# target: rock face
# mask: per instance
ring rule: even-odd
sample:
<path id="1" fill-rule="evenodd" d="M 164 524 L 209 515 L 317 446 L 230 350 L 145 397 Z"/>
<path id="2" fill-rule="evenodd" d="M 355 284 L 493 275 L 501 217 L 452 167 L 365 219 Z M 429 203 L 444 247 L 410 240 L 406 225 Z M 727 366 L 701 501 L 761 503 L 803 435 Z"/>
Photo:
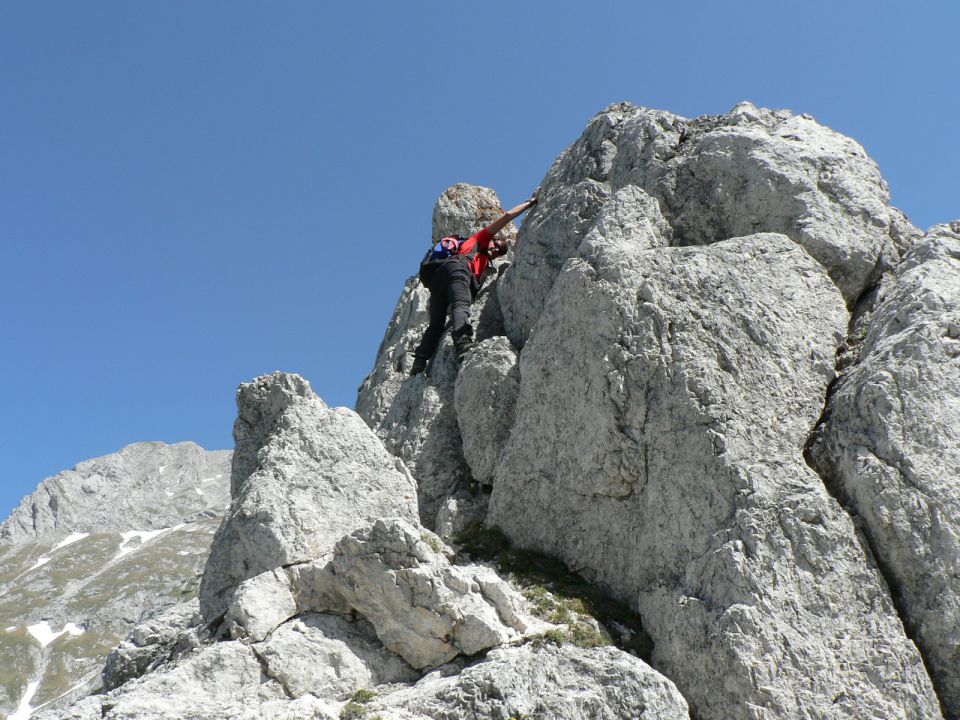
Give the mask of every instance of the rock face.
<path id="1" fill-rule="evenodd" d="M 560 155 L 543 180 L 540 205 L 527 218 L 514 262 L 498 287 L 507 333 L 516 346 L 522 346 L 535 324 L 562 264 L 575 255 L 596 214 L 616 192 L 633 185 L 656 199 L 673 232 L 672 245 L 699 245 L 760 232 L 777 232 L 792 238 L 823 265 L 849 304 L 876 278 L 880 269 L 895 261 L 899 245 L 906 241 L 912 229 L 900 213 L 889 206 L 889 191 L 876 166 L 856 142 L 822 126 L 808 116 L 761 109 L 744 102 L 727 115 L 689 119 L 624 103 L 610 107 L 594 118 L 580 139 Z"/>
<path id="2" fill-rule="evenodd" d="M 334 580 L 341 595 L 353 609 L 371 622 L 384 645 L 401 656 L 415 668 L 429 668 L 441 665 L 460 655 L 473 655 L 495 646 L 521 639 L 524 633 L 541 625 L 525 615 L 521 598 L 489 568 L 451 566 L 451 554 L 436 535 L 402 520 L 379 520 L 368 530 L 362 530 L 344 538 L 338 543 L 332 565 Z"/>
<path id="3" fill-rule="evenodd" d="M 189 655 L 176 665 L 162 667 L 140 678 L 129 682 L 105 696 L 92 696 L 84 700 L 68 717 L 83 718 L 109 718 L 113 720 L 179 719 L 188 717 L 201 719 L 255 717 L 246 709 L 250 703 L 287 699 L 279 683 L 267 681 L 258 658 L 252 649 L 238 642 L 225 642 L 210 646 Z M 39 714 L 40 718 L 52 718 L 47 714 Z"/>
<path id="4" fill-rule="evenodd" d="M 555 720 L 687 720 L 689 715 L 686 703 L 671 683 L 636 658 L 613 648 L 598 648 L 586 651 L 571 646 L 535 648 L 528 646 L 491 651 L 486 661 L 467 668 L 454 677 L 443 677 L 438 673 L 430 675 L 412 687 L 375 700 L 369 705 L 369 715 L 398 720 L 453 720 L 461 718 L 480 720 L 500 720 L 504 718 L 541 718 Z"/>
<path id="5" fill-rule="evenodd" d="M 471 470 L 472 477 L 479 482 L 488 484 L 492 482 L 495 469 L 513 423 L 513 417 L 520 381 L 517 353 L 505 337 L 499 336 L 479 343 L 464 362 L 463 371 L 458 374 L 455 390 L 455 407 L 462 440 L 463 454 Z"/>
<path id="6" fill-rule="evenodd" d="M 495 478 L 490 518 L 518 542 L 556 555 L 637 604 L 655 644 L 654 664 L 674 680 L 700 717 L 749 718 L 753 706 L 784 718 L 844 710 L 854 716 L 865 708 L 888 717 L 923 717 L 937 708 L 919 657 L 905 638 L 883 583 L 864 558 L 850 521 L 803 462 L 802 449 L 819 415 L 847 318 L 841 296 L 817 263 L 785 236 L 768 234 L 724 241 L 708 247 L 650 250 L 638 260 L 647 266 L 635 274 L 572 260 L 562 270 L 521 360 L 521 389 L 514 426 Z M 819 688 L 809 691 L 808 677 L 817 676 Z M 598 244 L 584 249 L 595 258 Z"/>
<path id="7" fill-rule="evenodd" d="M 363 620 L 351 621 L 339 616 L 319 614 L 306 614 L 294 621 L 285 624 L 266 641 L 256 646 L 256 650 L 266 667 L 268 674 L 280 682 L 290 696 L 298 698 L 311 694 L 340 700 L 348 699 L 357 688 L 366 688 L 388 683 L 415 682 L 420 675 L 397 655 L 385 649 L 377 638 L 373 626 Z"/>
<path id="8" fill-rule="evenodd" d="M 177 606 L 138 625 L 109 658 L 104 677 L 108 692 L 82 699 L 66 712 L 74 718 L 223 717 L 345 718 L 361 716 L 360 701 L 376 696 L 389 706 L 395 693 L 419 681 L 423 670 L 441 666 L 445 674 L 458 672 L 472 658 L 477 678 L 503 676 L 504 661 L 488 664 L 481 655 L 492 648 L 529 641 L 536 634 L 561 628 L 530 618 L 525 598 L 488 566 L 453 564 L 453 552 L 434 534 L 417 523 L 413 491 L 402 461 L 386 454 L 381 443 L 352 411 L 328 409 L 300 376 L 276 373 L 240 387 L 231 506 L 212 549 L 204 577 L 205 589 L 222 582 L 231 553 L 251 552 L 254 546 L 232 538 L 262 538 L 258 546 L 276 547 L 275 551 L 237 558 L 247 569 L 286 561 L 237 582 L 215 598 L 226 607 L 222 614 L 202 616 L 203 603 Z M 639 707 L 676 709 L 677 688 L 640 661 L 611 649 L 564 670 L 570 689 L 600 685 L 615 657 L 627 665 L 619 674 L 627 689 L 594 692 L 585 703 L 564 700 L 562 688 L 544 700 L 534 697 L 555 671 L 539 668 L 522 652 L 516 659 L 531 664 L 508 704 L 544 708 L 588 707 L 606 717 L 627 717 Z M 431 698 L 431 712 L 454 718 L 466 707 L 462 693 Z M 401 515 L 363 520 L 364 513 L 383 513 L 388 491 Z M 409 693 L 380 717 L 408 716 Z M 507 706 L 491 696 L 483 701 L 488 713 Z M 298 508 L 299 516 L 276 522 L 289 508 Z M 549 660 L 559 652 L 543 651 Z"/>
<path id="9" fill-rule="evenodd" d="M 176 655 L 185 653 L 200 646 L 202 642 L 197 632 L 190 632 L 200 625 L 199 605 L 195 597 L 190 601 L 172 606 L 152 616 L 132 630 L 126 640 L 113 649 L 107 659 L 103 672 L 103 683 L 106 690 L 111 690 L 131 680 L 139 677 L 167 662 Z"/>
<path id="10" fill-rule="evenodd" d="M 41 482 L 37 490 L 25 499 L 0 526 L 0 543 L 16 543 L 50 534 L 90 533 L 133 529 L 154 530 L 197 519 L 205 515 L 220 515 L 229 501 L 228 486 L 221 480 L 229 475 L 231 451 L 207 451 L 191 441 L 172 445 L 155 442 L 131 444 L 117 453 L 86 461 Z"/>
<path id="11" fill-rule="evenodd" d="M 412 277 L 406 284 L 378 352 L 374 367 L 361 386 L 356 409 L 389 450 L 402 459 L 417 480 L 421 520 L 427 527 L 436 528 L 437 514 L 449 498 L 472 481 L 470 469 L 463 456 L 462 444 L 454 405 L 456 362 L 451 340 L 445 335 L 426 374 L 413 378 L 406 377 L 416 348 L 428 323 L 427 306 L 430 292 Z M 433 214 L 433 241 L 450 234 L 469 236 L 496 220 L 502 213 L 497 195 L 488 188 L 459 183 L 445 191 L 436 204 Z M 503 334 L 503 324 L 494 282 L 487 279 L 487 286 L 476 298 L 471 314 L 477 341 Z M 499 235 L 513 242 L 516 236 L 516 228 L 510 224 Z M 512 257 L 512 251 L 496 264 L 502 269 Z"/>
<path id="12" fill-rule="evenodd" d="M 241 386 L 237 394 L 238 416 L 234 430 L 237 443 L 231 478 L 232 505 L 214 540 L 200 590 L 200 610 L 208 623 L 227 611 L 232 593 L 244 580 L 287 565 L 314 560 L 332 552 L 334 544 L 344 535 L 385 515 L 417 518 L 415 484 L 401 461 L 390 454 L 356 414 L 344 408 L 328 408 L 302 377 L 276 372 Z"/>
<path id="13" fill-rule="evenodd" d="M 825 421 L 810 451 L 818 470 L 835 486 L 842 499 L 863 519 L 865 532 L 905 614 L 906 623 L 932 670 L 945 708 L 951 717 L 960 717 L 960 487 L 957 482 L 960 477 L 960 224 L 936 226 L 906 257 L 895 275 L 884 283 L 855 366 L 837 384 L 829 404 Z"/>

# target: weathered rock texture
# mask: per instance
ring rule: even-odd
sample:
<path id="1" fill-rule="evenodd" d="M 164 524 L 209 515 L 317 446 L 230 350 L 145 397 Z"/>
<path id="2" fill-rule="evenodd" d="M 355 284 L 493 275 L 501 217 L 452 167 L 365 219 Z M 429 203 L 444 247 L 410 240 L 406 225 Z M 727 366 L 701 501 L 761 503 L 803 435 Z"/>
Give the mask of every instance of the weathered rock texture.
<path id="1" fill-rule="evenodd" d="M 501 720 L 505 718 L 534 718 L 545 720 L 687 720 L 689 716 L 686 704 L 673 684 L 634 657 L 613 648 L 598 648 L 586 651 L 570 646 L 559 648 L 548 646 L 537 649 L 527 646 L 491 651 L 486 661 L 469 667 L 454 677 L 442 677 L 439 673 L 431 674 L 412 687 L 374 700 L 369 707 L 369 715 L 389 720 Z"/>
<path id="2" fill-rule="evenodd" d="M 805 463 L 803 452 L 835 375 L 835 352 L 848 343 L 848 310 L 918 242 L 918 233 L 890 203 L 886 183 L 860 146 L 803 115 L 760 109 L 744 102 L 727 115 L 691 120 L 621 103 L 594 118 L 581 138 L 558 158 L 542 183 L 541 201 L 525 221 L 512 262 L 495 284 L 506 337 L 483 342 L 456 378 L 454 411 L 461 434 L 446 449 L 477 480 L 494 483 L 488 522 L 500 524 L 515 542 L 556 555 L 636 605 L 656 644 L 654 663 L 672 678 L 701 717 L 938 716 L 937 700 L 920 657 L 907 638 L 891 593 L 853 522 Z M 421 436 L 422 413 L 437 402 L 413 382 L 390 391 L 381 360 L 361 392 L 358 408 L 383 395 L 402 400 L 389 407 L 403 418 L 390 450 Z M 401 302 L 387 338 L 409 319 L 409 303 Z M 936 429 L 931 447 L 942 450 L 945 437 Z M 488 394 L 492 386 L 505 389 L 503 401 Z M 946 404 L 955 402 L 956 389 L 948 388 Z"/>
<path id="3" fill-rule="evenodd" d="M 697 714 L 705 718 L 749 718 L 761 707 L 773 717 L 874 713 L 888 717 L 926 717 L 937 708 L 919 656 L 904 636 L 883 582 L 864 557 L 851 523 L 803 461 L 802 450 L 820 411 L 847 320 L 842 298 L 823 270 L 804 250 L 782 235 L 761 234 L 701 248 L 658 249 L 626 256 L 623 269 L 602 248 L 602 236 L 584 244 L 585 259 L 566 263 L 521 358 L 521 390 L 511 437 L 497 471 L 490 517 L 518 542 L 554 554 L 626 598 L 634 598 L 655 643 L 654 664 L 675 681 Z M 655 245 L 653 223 L 634 240 L 639 247 Z"/>
<path id="4" fill-rule="evenodd" d="M 231 478 L 232 504 L 214 540 L 200 590 L 200 610 L 209 623 L 227 610 L 232 593 L 241 582 L 256 575 L 295 563 L 309 562 L 332 552 L 334 544 L 344 535 L 385 515 L 417 519 L 415 484 L 401 461 L 386 452 L 382 444 L 355 413 L 345 408 L 329 408 L 310 388 L 305 379 L 293 374 L 275 373 L 241 386 L 237 395 L 238 415 L 234 430 L 236 447 Z"/>
<path id="5" fill-rule="evenodd" d="M 0 543 L 14 543 L 34 539 L 47 534 L 91 533 L 104 531 L 149 530 L 164 528 L 212 515 L 220 516 L 229 502 L 228 485 L 222 480 L 229 475 L 231 451 L 207 451 L 191 442 L 169 445 L 158 442 L 130 444 L 119 452 L 79 463 L 76 467 L 44 480 L 33 494 L 25 498 L 0 527 Z"/>
<path id="6" fill-rule="evenodd" d="M 863 522 L 865 533 L 892 586 L 913 637 L 923 651 L 937 681 L 944 706 L 951 717 L 960 717 L 960 414 L 960 225 L 934 227 L 883 285 L 864 341 L 859 348 L 859 362 L 838 381 L 827 409 L 826 420 L 810 450 L 816 466 Z"/>
<path id="7" fill-rule="evenodd" d="M 232 595 L 225 617 L 229 632 L 233 638 L 245 637 L 255 641 L 263 640 L 276 628 L 290 618 L 297 614 L 298 607 L 288 575 L 283 569 L 278 568 L 260 574 L 242 582 Z"/>
<path id="8" fill-rule="evenodd" d="M 198 600 L 194 600 L 172 606 L 154 615 L 135 627 L 124 641 L 115 647 L 107 658 L 103 671 L 103 684 L 106 690 L 111 690 L 162 665 L 178 655 L 199 647 L 202 643 L 197 630 L 201 622 Z"/>
<path id="9" fill-rule="evenodd" d="M 455 409 L 462 439 L 463 453 L 475 480 L 484 483 L 492 482 L 495 469 L 513 423 L 513 413 L 519 389 L 520 379 L 517 354 L 506 337 L 500 336 L 479 343 L 464 362 L 455 384 Z"/>
<path id="10" fill-rule="evenodd" d="M 378 520 L 369 530 L 359 531 L 342 539 L 338 544 L 332 565 L 334 580 L 340 593 L 354 610 L 371 622 L 384 645 L 400 655 L 415 668 L 437 667 L 460 654 L 469 656 L 498 645 L 521 639 L 524 633 L 542 626 L 525 615 L 522 598 L 489 568 L 481 566 L 453 566 L 449 552 L 436 535 L 402 520 Z"/>
<path id="11" fill-rule="evenodd" d="M 341 617 L 321 614 L 307 614 L 283 626 L 266 641 L 254 647 L 265 665 L 267 674 L 280 682 L 288 694 L 295 698 L 310 694 L 344 701 L 359 688 L 367 688 L 387 683 L 415 682 L 420 675 L 398 656 L 384 648 L 378 639 L 372 626 L 364 620 L 351 622 Z"/>
<path id="12" fill-rule="evenodd" d="M 470 470 L 464 459 L 454 403 L 454 385 L 457 373 L 455 355 L 450 338 L 446 334 L 426 374 L 411 379 L 407 376 L 415 349 L 428 323 L 427 306 L 429 293 L 416 278 L 411 278 L 406 284 L 379 349 L 374 367 L 360 389 L 356 410 L 383 441 L 388 450 L 402 459 L 417 480 L 421 522 L 434 529 L 438 512 L 449 497 L 472 481 Z M 488 188 L 459 183 L 445 191 L 436 204 L 433 215 L 433 240 L 452 234 L 469 236 L 497 219 L 502 213 L 497 195 Z M 471 315 L 477 341 L 503 334 L 503 325 L 497 297 L 495 276 L 512 258 L 512 251 L 488 272 L 491 276 L 474 303 Z M 510 224 L 499 235 L 511 241 L 516 238 L 516 228 Z"/>
<path id="13" fill-rule="evenodd" d="M 825 267 L 850 304 L 876 278 L 880 269 L 895 261 L 899 246 L 907 241 L 912 229 L 899 212 L 889 206 L 889 191 L 875 164 L 856 142 L 816 123 L 810 116 L 765 110 L 744 102 L 727 115 L 687 119 L 667 112 L 636 107 L 625 103 L 609 107 L 594 118 L 580 139 L 560 155 L 542 182 L 541 201 L 526 220 L 514 260 L 498 288 L 507 333 L 516 346 L 521 346 L 534 326 L 563 262 L 575 255 L 596 214 L 617 191 L 633 185 L 655 198 L 673 230 L 672 245 L 697 245 L 760 232 L 779 232 L 797 242 Z"/>
<path id="14" fill-rule="evenodd" d="M 93 696 L 82 702 L 75 712 L 63 715 L 69 718 L 108 718 L 112 720 L 130 720 L 195 718 L 201 720 L 225 718 L 256 717 L 250 710 L 251 706 L 272 700 L 287 699 L 279 683 L 271 682 L 264 676 L 261 665 L 252 649 L 238 642 L 223 642 L 186 656 L 179 664 L 164 666 L 142 677 L 129 682 L 105 696 Z M 39 718 L 51 716 L 41 713 Z"/>
<path id="15" fill-rule="evenodd" d="M 322 718 L 354 714 L 345 702 L 362 688 L 379 687 L 378 695 L 388 706 L 397 690 L 420 680 L 420 669 L 442 666 L 447 675 L 464 667 L 467 656 L 478 662 L 464 678 L 464 687 L 450 692 L 426 685 L 431 717 L 457 717 L 469 707 L 464 690 L 502 680 L 510 663 L 527 664 L 502 691 L 492 690 L 476 705 L 483 718 L 509 707 L 529 707 L 560 716 L 579 708 L 571 717 L 627 717 L 646 707 L 645 717 L 667 717 L 654 708 L 676 709 L 679 694 L 670 682 L 636 659 L 613 650 L 593 651 L 577 663 L 577 650 L 520 650 L 502 659 L 484 662 L 481 654 L 497 646 L 521 643 L 554 626 L 530 618 L 524 598 L 488 566 L 452 564 L 453 553 L 436 535 L 416 523 L 413 496 L 402 462 L 386 455 L 379 440 L 351 411 L 332 411 L 313 395 L 301 377 L 277 373 L 241 387 L 233 481 L 234 500 L 217 539 L 232 522 L 251 537 L 266 528 L 279 556 L 292 560 L 244 579 L 223 594 L 225 627 L 234 640 L 219 640 L 207 630 L 196 602 L 173 607 L 139 624 L 111 654 L 104 675 L 107 693 L 83 699 L 65 712 L 69 718 L 251 717 Z M 300 504 L 309 522 L 283 534 L 273 525 L 279 511 Z M 354 529 L 361 512 L 382 512 L 382 488 L 394 491 L 393 507 L 406 511 L 401 516 L 375 519 Z M 205 576 L 222 577 L 225 551 L 213 549 Z M 381 717 L 409 716 L 409 692 Z M 589 691 L 616 672 L 618 687 Z M 250 512 L 252 496 L 269 512 Z M 551 690 L 545 689 L 562 668 L 563 680 Z M 248 564 L 263 563 L 264 554 L 243 558 Z M 540 667 L 531 658 L 542 653 L 547 665 Z M 326 544 L 335 532 L 344 533 L 332 547 Z M 346 510 L 338 503 L 345 497 L 353 504 Z M 367 497 L 356 498 L 357 488 L 366 490 Z M 387 478 L 371 488 L 371 478 Z M 566 697 L 574 689 L 583 699 Z M 240 544 L 233 552 L 251 549 Z"/>

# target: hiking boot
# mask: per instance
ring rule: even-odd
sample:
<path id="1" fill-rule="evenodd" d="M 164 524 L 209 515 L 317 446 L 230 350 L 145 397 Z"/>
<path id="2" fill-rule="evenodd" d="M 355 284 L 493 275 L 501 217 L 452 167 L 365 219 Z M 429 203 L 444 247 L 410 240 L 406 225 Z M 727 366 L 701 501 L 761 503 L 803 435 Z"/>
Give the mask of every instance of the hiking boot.
<path id="1" fill-rule="evenodd" d="M 474 343 L 472 339 L 463 339 L 461 340 L 455 340 L 454 342 L 457 360 L 458 365 L 462 363 L 473 347 Z"/>

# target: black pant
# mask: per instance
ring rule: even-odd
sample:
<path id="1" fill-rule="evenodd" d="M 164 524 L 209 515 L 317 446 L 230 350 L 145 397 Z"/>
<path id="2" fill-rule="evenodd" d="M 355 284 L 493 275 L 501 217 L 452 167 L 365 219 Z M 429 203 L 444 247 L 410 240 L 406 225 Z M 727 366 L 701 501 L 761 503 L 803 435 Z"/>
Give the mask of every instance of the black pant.
<path id="1" fill-rule="evenodd" d="M 470 323 L 470 307 L 472 299 L 470 285 L 470 270 L 464 258 L 451 258 L 443 263 L 435 272 L 428 286 L 430 296 L 428 305 L 429 325 L 424 334 L 421 342 L 415 351 L 415 358 L 423 362 L 432 357 L 437 348 L 445 326 L 448 310 L 452 318 L 452 335 L 458 357 L 461 357 L 472 342 L 473 329 Z"/>

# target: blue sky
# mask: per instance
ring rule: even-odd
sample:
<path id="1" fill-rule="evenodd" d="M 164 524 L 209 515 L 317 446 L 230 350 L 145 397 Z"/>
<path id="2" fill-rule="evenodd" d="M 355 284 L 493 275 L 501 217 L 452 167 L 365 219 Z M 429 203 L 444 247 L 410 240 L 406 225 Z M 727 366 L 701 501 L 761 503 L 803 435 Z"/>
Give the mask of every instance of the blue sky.
<path id="1" fill-rule="evenodd" d="M 230 447 L 236 385 L 275 368 L 302 373 L 329 404 L 353 406 L 405 279 L 413 273 L 429 236 L 432 206 L 443 189 L 458 180 L 493 186 L 507 208 L 525 198 L 597 111 L 621 99 L 690 116 L 725 112 L 741 100 L 808 113 L 863 144 L 890 183 L 894 202 L 921 228 L 960 217 L 958 2 L 591 2 L 267 2 L 3 0 L 0 4 L 0 371 L 6 382 L 0 427 L 0 519 L 45 476 L 139 440 L 195 441 L 210 449 Z"/>

